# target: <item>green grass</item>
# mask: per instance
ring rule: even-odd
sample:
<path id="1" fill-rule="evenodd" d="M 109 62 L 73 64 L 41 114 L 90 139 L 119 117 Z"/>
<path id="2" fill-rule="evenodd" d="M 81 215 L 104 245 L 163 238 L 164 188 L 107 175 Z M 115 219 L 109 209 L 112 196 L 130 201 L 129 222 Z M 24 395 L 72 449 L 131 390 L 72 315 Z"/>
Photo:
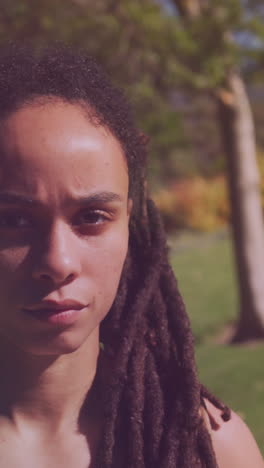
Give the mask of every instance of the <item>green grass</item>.
<path id="1" fill-rule="evenodd" d="M 197 235 L 184 236 L 170 241 L 171 249 L 171 259 L 174 270 L 179 283 L 179 287 L 186 305 L 191 321 L 197 343 L 206 342 L 225 327 L 227 323 L 234 321 L 237 309 L 237 298 L 234 273 L 234 270 L 230 240 L 227 234 L 222 234 L 221 236 Z"/>
<path id="2" fill-rule="evenodd" d="M 252 431 L 264 455 L 264 407 L 263 403 L 264 385 L 263 359 L 264 349 L 264 344 L 252 347 L 201 345 L 197 347 L 197 361 L 201 381 L 217 396 L 221 399 L 244 419 Z"/>
<path id="3" fill-rule="evenodd" d="M 237 311 L 237 300 L 231 244 L 228 234 L 218 236 L 186 235 L 171 239 L 171 259 L 187 309 L 191 319 L 192 326 L 196 340 L 196 352 L 198 369 L 201 381 L 212 391 L 228 405 L 243 417 L 251 429 L 264 454 L 264 406 L 263 402 L 264 388 L 263 356 L 264 352 L 264 344 L 245 346 L 225 346 L 215 344 L 215 337 L 225 328 L 226 324 L 234 321 Z"/>

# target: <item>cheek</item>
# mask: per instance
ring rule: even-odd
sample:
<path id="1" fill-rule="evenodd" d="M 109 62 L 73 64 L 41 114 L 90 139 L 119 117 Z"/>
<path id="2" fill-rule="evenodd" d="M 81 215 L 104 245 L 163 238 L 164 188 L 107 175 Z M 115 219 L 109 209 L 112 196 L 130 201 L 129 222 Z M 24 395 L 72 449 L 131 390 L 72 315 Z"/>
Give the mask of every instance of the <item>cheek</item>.
<path id="1" fill-rule="evenodd" d="M 17 278 L 23 276 L 24 264 L 28 256 L 29 252 L 29 247 L 23 247 L 16 248 L 12 248 L 4 249 L 0 250 L 0 291 L 5 290 L 7 284 L 14 284 L 17 282 Z"/>
<path id="2" fill-rule="evenodd" d="M 96 307 L 100 309 L 102 315 L 106 314 L 110 308 L 115 298 L 127 252 L 128 244 L 128 230 L 119 235 L 117 235 L 113 238 L 109 238 L 101 244 L 101 249 L 99 246 L 94 252 L 94 272 L 93 277 Z"/>
<path id="3" fill-rule="evenodd" d="M 20 303 L 26 293 L 27 275 L 25 272 L 25 261 L 28 255 L 29 248 L 23 247 L 17 248 L 0 249 L 0 298 L 1 310 L 4 308 L 12 310 L 18 303 Z"/>
<path id="4" fill-rule="evenodd" d="M 17 247 L 13 248 L 11 247 L 3 249 L 4 248 L 0 249 L 0 268 L 1 270 L 6 269 L 9 271 L 16 272 L 20 267 L 23 263 L 28 255 L 29 251 L 29 247 L 25 246 L 22 247 Z"/>

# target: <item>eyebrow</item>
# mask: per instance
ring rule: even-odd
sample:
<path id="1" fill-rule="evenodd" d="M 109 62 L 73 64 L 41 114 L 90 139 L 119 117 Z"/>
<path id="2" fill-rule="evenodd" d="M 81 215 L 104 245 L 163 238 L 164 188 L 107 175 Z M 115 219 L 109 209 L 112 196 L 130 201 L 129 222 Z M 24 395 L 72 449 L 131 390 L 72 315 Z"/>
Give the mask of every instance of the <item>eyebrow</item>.
<path id="1" fill-rule="evenodd" d="M 122 198 L 120 195 L 113 192 L 98 192 L 93 194 L 76 198 L 69 199 L 68 202 L 75 205 L 87 205 L 97 203 L 108 203 L 118 201 L 116 202 L 121 202 Z M 0 192 L 0 204 L 9 204 L 22 205 L 30 207 L 39 207 L 43 205 L 43 203 L 36 199 L 19 194 L 14 193 L 10 192 Z"/>

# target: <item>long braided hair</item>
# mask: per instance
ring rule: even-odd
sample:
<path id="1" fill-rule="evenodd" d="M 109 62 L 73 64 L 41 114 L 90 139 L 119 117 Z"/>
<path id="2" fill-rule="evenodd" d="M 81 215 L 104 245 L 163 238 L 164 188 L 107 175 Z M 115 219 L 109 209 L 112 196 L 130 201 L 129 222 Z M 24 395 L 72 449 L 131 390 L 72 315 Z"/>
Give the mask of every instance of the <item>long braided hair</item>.
<path id="1" fill-rule="evenodd" d="M 105 353 L 111 355 L 111 374 L 104 396 L 104 415 L 103 432 L 98 452 L 97 468 L 218 468 L 209 435 L 199 411 L 205 397 L 222 411 L 222 417 L 227 421 L 231 413 L 199 383 L 195 364 L 193 339 L 187 314 L 169 263 L 165 235 L 159 215 L 153 203 L 147 196 L 145 180 L 146 152 L 145 139 L 135 126 L 128 104 L 121 91 L 113 86 L 94 60 L 82 52 L 72 51 L 61 45 L 36 53 L 29 48 L 12 44 L 0 49 L 0 120 L 20 107 L 37 99 L 51 99 L 58 98 L 84 107 L 90 120 L 96 125 L 102 125 L 108 128 L 121 144 L 127 163 L 129 175 L 129 196 L 134 201 L 130 225 L 129 249 L 115 301 L 100 328 L 100 339 L 104 343 Z"/>

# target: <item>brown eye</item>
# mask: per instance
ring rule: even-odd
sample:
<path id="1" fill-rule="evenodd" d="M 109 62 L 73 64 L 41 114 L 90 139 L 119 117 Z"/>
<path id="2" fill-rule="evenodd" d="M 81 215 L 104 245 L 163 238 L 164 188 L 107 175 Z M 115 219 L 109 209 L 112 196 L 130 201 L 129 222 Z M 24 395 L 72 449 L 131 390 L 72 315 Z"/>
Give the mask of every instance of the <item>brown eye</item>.
<path id="1" fill-rule="evenodd" d="M 89 211 L 82 212 L 75 218 L 74 223 L 74 225 L 97 225 L 102 224 L 110 219 L 109 218 L 104 212 L 97 210 L 91 210 Z"/>
<path id="2" fill-rule="evenodd" d="M 31 218 L 28 215 L 14 212 L 10 212 L 12 213 L 0 213 L 0 229 L 25 229 L 32 228 L 33 226 L 33 222 Z"/>

